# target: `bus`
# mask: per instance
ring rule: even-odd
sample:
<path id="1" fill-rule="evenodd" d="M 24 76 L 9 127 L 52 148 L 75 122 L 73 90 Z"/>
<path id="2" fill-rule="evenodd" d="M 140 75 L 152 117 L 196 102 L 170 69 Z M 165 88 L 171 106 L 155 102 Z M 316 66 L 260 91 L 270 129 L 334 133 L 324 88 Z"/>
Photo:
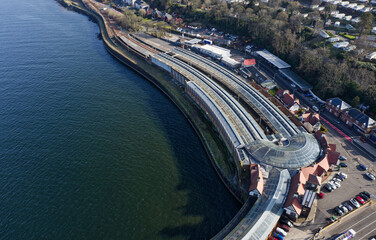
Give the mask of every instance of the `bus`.
<path id="1" fill-rule="evenodd" d="M 356 232 L 352 229 L 351 229 L 347 231 L 336 238 L 334 239 L 337 240 L 345 240 L 350 239 L 355 236 Z"/>

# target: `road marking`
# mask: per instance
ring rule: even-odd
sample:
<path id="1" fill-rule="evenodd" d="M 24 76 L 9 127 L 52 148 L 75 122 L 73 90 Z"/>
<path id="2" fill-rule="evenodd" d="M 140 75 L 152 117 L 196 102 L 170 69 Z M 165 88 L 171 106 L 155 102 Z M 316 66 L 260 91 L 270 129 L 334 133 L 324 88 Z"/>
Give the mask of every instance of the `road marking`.
<path id="1" fill-rule="evenodd" d="M 327 123 L 328 124 L 341 135 L 347 139 L 348 141 L 352 142 L 352 139 L 347 135 L 340 130 L 336 127 L 321 116 L 320 115 L 320 119 L 321 119 Z"/>
<path id="2" fill-rule="evenodd" d="M 369 232 L 369 233 L 362 237 L 367 239 L 374 235 L 375 232 L 376 234 L 376 229 L 373 230 Z"/>
<path id="3" fill-rule="evenodd" d="M 372 220 L 372 222 L 361 229 L 359 230 L 356 231 L 359 232 L 360 232 L 367 228 L 369 226 L 375 223 L 376 221 L 375 219 L 373 222 Z"/>
<path id="4" fill-rule="evenodd" d="M 376 214 L 376 212 L 371 213 L 373 214 L 368 215 L 364 218 L 358 222 L 352 225 L 351 224 L 351 228 L 352 228 L 362 222 L 362 221 L 367 220 L 367 218 L 371 217 L 372 215 Z"/>

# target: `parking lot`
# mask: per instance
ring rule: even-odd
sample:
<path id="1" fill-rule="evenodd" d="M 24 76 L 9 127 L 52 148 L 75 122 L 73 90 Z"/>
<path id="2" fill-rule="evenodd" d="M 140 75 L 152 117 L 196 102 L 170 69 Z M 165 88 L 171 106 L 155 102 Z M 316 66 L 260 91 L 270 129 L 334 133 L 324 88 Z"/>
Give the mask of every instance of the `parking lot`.
<path id="1" fill-rule="evenodd" d="M 317 199 L 317 205 L 316 214 L 313 222 L 294 227 L 289 235 L 287 239 L 306 239 L 310 236 L 312 237 L 319 229 L 327 225 L 331 216 L 335 215 L 334 208 L 354 197 L 362 191 L 367 191 L 372 195 L 376 195 L 376 181 L 371 181 L 364 173 L 371 172 L 375 175 L 375 162 L 368 158 L 353 144 L 346 140 L 337 132 L 330 128 L 330 126 L 326 126 L 329 130 L 326 134 L 329 143 L 336 144 L 337 150 L 342 155 L 346 157 L 346 161 L 341 161 L 349 166 L 339 171 L 347 174 L 348 178 L 341 182 L 341 187 L 336 189 L 332 192 L 327 191 L 324 187 L 327 182 L 334 177 L 337 172 L 337 168 L 333 168 L 331 176 L 323 183 L 321 187 L 325 197 L 322 199 Z M 376 219 L 376 213 L 372 214 L 375 210 L 375 206 L 370 207 L 365 206 L 360 209 L 355 211 L 344 218 L 340 223 L 336 223 L 321 232 L 320 239 L 328 239 L 353 227 L 354 231 L 361 231 L 354 239 L 369 239 L 369 236 L 376 235 L 375 229 Z M 367 171 L 359 170 L 359 164 L 363 164 L 368 167 Z M 375 197 L 371 196 L 372 201 L 376 201 Z M 363 218 L 367 220 L 362 221 Z"/>

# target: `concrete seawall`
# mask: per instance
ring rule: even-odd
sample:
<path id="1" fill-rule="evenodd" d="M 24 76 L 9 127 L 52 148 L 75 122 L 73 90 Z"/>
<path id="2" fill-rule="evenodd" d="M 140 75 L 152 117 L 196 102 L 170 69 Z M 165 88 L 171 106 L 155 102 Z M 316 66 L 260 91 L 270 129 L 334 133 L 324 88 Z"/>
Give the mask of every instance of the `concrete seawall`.
<path id="1" fill-rule="evenodd" d="M 138 61 L 147 61 L 139 59 L 137 56 L 131 58 L 123 54 L 115 45 L 121 43 L 115 43 L 110 39 L 106 29 L 105 24 L 101 16 L 96 12 L 73 5 L 69 5 L 63 0 L 57 1 L 63 5 L 63 6 L 88 16 L 93 21 L 99 25 L 103 42 L 108 52 L 114 57 L 122 63 L 133 70 L 154 85 L 164 94 L 170 99 L 185 117 L 193 128 L 202 143 L 207 154 L 217 174 L 226 187 L 241 204 L 244 204 L 247 199 L 247 195 L 229 179 L 228 178 L 215 160 L 212 148 L 208 140 L 208 137 L 212 137 L 211 142 L 222 142 L 214 133 L 205 134 L 203 129 L 198 126 L 205 124 L 206 128 L 210 129 L 208 122 L 202 115 L 198 121 L 197 116 L 192 118 L 190 111 L 194 110 L 196 115 L 200 115 L 200 110 L 185 97 L 183 92 L 179 98 L 167 88 L 164 83 L 148 72 L 138 64 Z M 226 151 L 224 158 L 228 159 L 229 154 L 227 149 L 223 146 L 218 146 L 216 147 Z M 184 106 L 181 102 L 181 98 L 185 98 Z M 165 80 L 168 78 L 165 73 L 160 73 L 164 75 Z M 148 65 L 148 68 L 156 68 L 156 67 Z M 171 85 L 173 84 L 168 80 Z M 188 108 L 187 105 L 191 105 Z"/>

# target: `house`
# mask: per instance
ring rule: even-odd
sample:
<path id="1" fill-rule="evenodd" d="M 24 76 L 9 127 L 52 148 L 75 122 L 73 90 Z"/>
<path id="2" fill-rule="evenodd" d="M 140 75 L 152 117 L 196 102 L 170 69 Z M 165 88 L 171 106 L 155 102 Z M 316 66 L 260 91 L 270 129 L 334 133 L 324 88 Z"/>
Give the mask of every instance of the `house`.
<path id="1" fill-rule="evenodd" d="M 290 94 L 289 90 L 285 90 L 281 88 L 276 92 L 276 97 L 282 102 L 285 107 L 289 109 L 290 108 L 295 105 L 299 106 L 300 108 L 300 103 L 299 99 L 294 99 L 294 95 L 292 94 Z M 299 111 L 299 108 L 298 109 Z"/>
<path id="2" fill-rule="evenodd" d="M 306 191 L 307 189 L 314 190 L 316 191 L 317 189 L 321 184 L 322 178 L 319 176 L 312 174 L 310 174 L 307 180 L 305 186 Z"/>
<path id="3" fill-rule="evenodd" d="M 338 48 L 346 48 L 349 44 L 349 42 L 339 42 L 334 44 L 333 43 L 333 47 Z"/>
<path id="4" fill-rule="evenodd" d="M 134 6 L 136 0 L 124 0 L 124 3 L 130 6 Z"/>
<path id="5" fill-rule="evenodd" d="M 317 139 L 320 144 L 320 145 L 324 151 L 329 147 L 327 139 L 325 135 L 326 134 L 324 134 L 319 131 L 317 131 L 314 135 L 316 139 Z"/>
<path id="6" fill-rule="evenodd" d="M 250 167 L 250 180 L 249 195 L 258 197 L 262 194 L 264 185 L 264 181 L 263 179 L 262 172 L 261 168 L 259 164 L 251 164 Z"/>
<path id="7" fill-rule="evenodd" d="M 333 98 L 331 98 L 326 100 L 325 108 L 332 114 L 337 117 L 340 117 L 341 113 L 345 110 L 351 108 L 351 105 L 350 105 L 344 101 L 337 97 Z"/>
<path id="8" fill-rule="evenodd" d="M 331 37 L 333 38 L 329 38 L 328 41 L 331 43 L 338 42 L 339 40 L 339 38 L 337 37 Z"/>
<path id="9" fill-rule="evenodd" d="M 319 114 L 315 113 L 307 112 L 302 115 L 303 124 L 308 131 L 313 132 L 317 132 L 320 128 L 321 127 L 320 118 Z"/>
<path id="10" fill-rule="evenodd" d="M 183 19 L 181 18 L 174 18 L 173 21 L 174 24 L 177 25 L 181 25 L 183 23 Z"/>
<path id="11" fill-rule="evenodd" d="M 365 59 L 372 60 L 376 58 L 376 52 L 372 52 L 368 54 L 364 57 L 367 58 Z"/>
<path id="12" fill-rule="evenodd" d="M 168 22 L 172 20 L 173 19 L 171 15 L 165 12 L 163 14 L 162 12 L 162 17 L 164 21 Z"/>
<path id="13" fill-rule="evenodd" d="M 331 37 L 323 30 L 320 31 L 320 36 L 326 39 Z"/>
<path id="14" fill-rule="evenodd" d="M 302 210 L 302 206 L 297 197 L 293 197 L 290 199 L 288 198 L 285 203 L 284 208 L 286 215 L 290 217 L 289 218 L 295 221 L 296 221 L 300 214 L 301 214 Z"/>
<path id="15" fill-rule="evenodd" d="M 252 66 L 256 65 L 256 60 L 254 59 L 245 59 L 243 62 L 242 66 L 247 67 L 248 66 Z"/>
<path id="16" fill-rule="evenodd" d="M 340 23 L 341 22 L 337 21 L 334 23 L 334 27 L 340 27 Z"/>
<path id="17" fill-rule="evenodd" d="M 136 0 L 134 3 L 134 7 L 137 9 L 146 9 L 151 6 L 148 5 L 150 4 L 148 4 L 141 0 Z"/>
<path id="18" fill-rule="evenodd" d="M 350 21 L 353 23 L 360 23 L 360 17 L 355 17 L 357 18 L 354 18 Z"/>
<path id="19" fill-rule="evenodd" d="M 328 163 L 331 165 L 338 165 L 339 163 L 339 161 L 340 153 L 335 151 L 329 150 L 328 149 L 326 158 L 328 159 Z"/>
<path id="20" fill-rule="evenodd" d="M 359 110 L 355 108 L 349 108 L 351 109 L 346 109 L 341 115 L 341 120 L 343 121 L 349 126 L 354 128 L 359 132 L 363 134 L 367 134 L 373 129 L 376 127 L 376 122 L 371 118 Z"/>
<path id="21" fill-rule="evenodd" d="M 356 49 L 356 45 L 351 45 L 345 48 L 343 49 L 348 52 L 351 51 L 355 50 Z"/>
<path id="22" fill-rule="evenodd" d="M 302 208 L 302 207 L 298 199 L 299 197 L 304 195 L 305 191 L 304 185 L 306 181 L 306 179 L 301 171 L 300 172 L 294 175 L 291 179 L 289 193 L 285 202 L 284 207 L 285 210 L 287 215 L 292 219 L 296 220 L 299 216 L 301 212 Z"/>
<path id="23" fill-rule="evenodd" d="M 163 15 L 162 16 L 162 12 L 160 12 L 156 7 L 152 12 L 152 18 L 159 19 L 161 19 Z"/>

